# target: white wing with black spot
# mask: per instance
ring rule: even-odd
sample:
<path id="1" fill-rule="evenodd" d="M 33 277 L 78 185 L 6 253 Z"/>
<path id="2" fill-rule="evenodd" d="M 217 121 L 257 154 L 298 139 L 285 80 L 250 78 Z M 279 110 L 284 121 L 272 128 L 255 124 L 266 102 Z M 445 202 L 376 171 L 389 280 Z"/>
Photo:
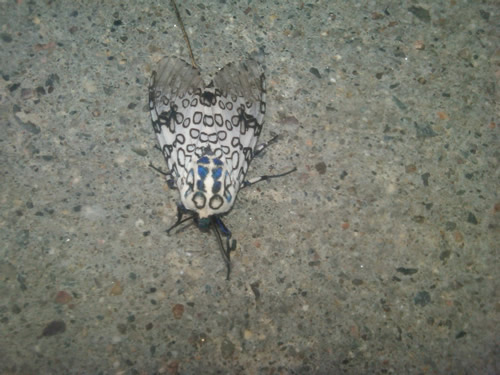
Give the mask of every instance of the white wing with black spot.
<path id="1" fill-rule="evenodd" d="M 261 67 L 253 59 L 241 63 L 227 65 L 217 73 L 210 84 L 205 85 L 198 70 L 178 58 L 168 57 L 161 61 L 157 72 L 153 73 L 152 80 L 149 91 L 150 99 L 150 108 L 153 126 L 170 171 L 180 192 L 183 206 L 198 213 L 201 218 L 229 211 L 234 203 L 236 196 L 248 170 L 262 128 L 265 111 L 265 98 L 264 75 Z M 221 166 L 222 174 L 214 171 Z M 207 165 L 212 174 L 208 173 Z"/>
<path id="2" fill-rule="evenodd" d="M 213 81 L 216 92 L 220 93 L 218 103 L 213 112 L 220 111 L 223 115 L 225 108 L 227 137 L 225 140 L 220 140 L 222 145 L 230 149 L 230 153 L 227 157 L 228 163 L 232 176 L 239 185 L 243 182 L 253 155 L 262 128 L 266 108 L 265 99 L 265 78 L 261 67 L 253 59 L 237 64 L 228 64 L 216 74 Z"/>
<path id="3" fill-rule="evenodd" d="M 190 132 L 199 94 L 205 85 L 201 77 L 199 71 L 180 59 L 172 57 L 166 57 L 160 61 L 158 71 L 153 73 L 149 91 L 149 103 L 153 126 L 170 172 L 176 180 L 185 175 L 185 166 L 189 158 L 186 147 L 191 137 Z"/>

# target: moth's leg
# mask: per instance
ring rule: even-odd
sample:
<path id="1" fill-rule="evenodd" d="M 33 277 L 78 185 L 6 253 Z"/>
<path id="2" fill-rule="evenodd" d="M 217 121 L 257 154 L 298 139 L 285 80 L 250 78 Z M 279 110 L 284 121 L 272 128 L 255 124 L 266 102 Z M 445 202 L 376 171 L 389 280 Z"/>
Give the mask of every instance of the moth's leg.
<path id="1" fill-rule="evenodd" d="M 220 247 L 221 254 L 226 265 L 227 271 L 226 280 L 229 280 L 230 272 L 231 268 L 230 257 L 230 252 L 235 250 L 236 246 L 236 240 L 231 240 L 232 235 L 228 228 L 224 224 L 220 218 L 216 216 L 213 217 L 212 226 L 213 228 L 219 243 Z M 226 247 L 224 247 L 222 239 L 221 234 L 226 237 Z"/>
<path id="2" fill-rule="evenodd" d="M 278 140 L 279 135 L 275 135 L 268 141 L 257 146 L 254 151 L 254 157 L 258 156 L 259 155 L 269 146 L 277 142 Z"/>
<path id="3" fill-rule="evenodd" d="M 157 167 L 152 164 L 152 162 L 149 163 L 149 167 L 150 167 L 157 172 L 165 176 L 171 176 L 171 174 L 170 172 L 166 172 L 162 170 L 163 169 Z"/>
<path id="4" fill-rule="evenodd" d="M 194 219 L 194 215 L 189 216 L 183 219 L 184 214 L 189 214 L 189 211 L 185 209 L 183 205 L 182 204 L 178 204 L 177 209 L 177 220 L 175 224 L 174 224 L 166 230 L 167 234 L 173 229 L 185 222 L 189 220 Z"/>
<path id="5" fill-rule="evenodd" d="M 155 167 L 150 161 L 149 166 L 157 172 L 165 176 L 166 177 L 166 181 L 170 189 L 175 190 L 173 189 L 177 189 L 174 176 L 173 177 L 172 171 L 166 172 L 165 172 L 161 169 L 157 167 Z M 163 153 L 161 149 L 158 145 L 155 145 L 154 148 Z"/>
<path id="6" fill-rule="evenodd" d="M 257 177 L 247 180 L 243 182 L 241 188 L 244 188 L 250 186 L 259 182 L 262 181 L 271 179 L 285 176 L 292 173 L 296 171 L 297 169 L 295 166 L 294 168 L 286 172 L 280 174 L 272 175 L 265 175 Z"/>
<path id="7" fill-rule="evenodd" d="M 170 189 L 176 189 L 176 186 L 174 177 L 171 171 L 167 172 L 165 172 L 161 169 L 155 166 L 150 162 L 149 164 L 149 168 L 150 167 L 157 172 L 165 176 L 167 183 Z"/>

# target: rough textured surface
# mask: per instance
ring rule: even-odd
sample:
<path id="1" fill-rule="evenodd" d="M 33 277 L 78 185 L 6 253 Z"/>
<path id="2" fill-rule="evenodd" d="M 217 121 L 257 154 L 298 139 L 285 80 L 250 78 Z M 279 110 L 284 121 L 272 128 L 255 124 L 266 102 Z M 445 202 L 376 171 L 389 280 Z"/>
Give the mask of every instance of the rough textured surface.
<path id="1" fill-rule="evenodd" d="M 175 221 L 176 194 L 147 164 L 162 165 L 147 111 L 147 81 L 156 62 L 166 54 L 189 57 L 172 9 L 167 2 L 69 2 L 0 1 L 0 161 L 1 165 L 0 216 L 0 371 L 5 374 L 214 374 L 334 374 L 500 374 L 498 270 L 500 234 L 498 81 L 500 77 L 499 7 L 496 1 L 377 2 L 353 1 L 186 1 L 179 4 L 201 70 L 207 73 L 258 50 L 265 56 L 268 85 L 268 110 L 262 141 L 279 132 L 283 138 L 250 166 L 250 177 L 298 166 L 298 173 L 243 190 L 226 221 L 238 243 L 231 280 L 227 282 L 215 238 L 190 226 L 168 237 L 164 230 Z"/>

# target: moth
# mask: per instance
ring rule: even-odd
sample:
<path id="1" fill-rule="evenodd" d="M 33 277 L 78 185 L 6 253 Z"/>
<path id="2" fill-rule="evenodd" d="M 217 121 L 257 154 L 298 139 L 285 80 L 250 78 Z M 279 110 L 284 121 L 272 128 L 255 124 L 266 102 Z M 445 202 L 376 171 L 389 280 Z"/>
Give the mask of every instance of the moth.
<path id="1" fill-rule="evenodd" d="M 180 200 L 177 210 L 177 222 L 166 232 L 191 219 L 204 231 L 211 229 L 215 232 L 227 270 L 227 280 L 230 273 L 230 252 L 236 248 L 236 242 L 220 217 L 232 209 L 240 189 L 260 181 L 286 175 L 296 169 L 277 175 L 262 176 L 246 181 L 246 175 L 252 159 L 274 141 L 275 137 L 265 144 L 257 145 L 263 127 L 266 104 L 265 76 L 261 65 L 253 60 L 227 65 L 217 72 L 209 84 L 205 84 L 198 69 L 177 57 L 165 57 L 160 62 L 157 69 L 152 75 L 149 88 L 149 105 L 153 128 L 168 168 L 166 176 L 168 185 L 179 190 Z M 226 239 L 225 246 L 222 237 Z"/>

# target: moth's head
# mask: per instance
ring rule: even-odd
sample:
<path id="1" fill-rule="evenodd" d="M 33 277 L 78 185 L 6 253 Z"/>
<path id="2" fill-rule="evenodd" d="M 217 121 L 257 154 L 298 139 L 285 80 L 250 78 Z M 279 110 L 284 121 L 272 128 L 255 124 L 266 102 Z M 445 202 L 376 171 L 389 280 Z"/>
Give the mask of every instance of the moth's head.
<path id="1" fill-rule="evenodd" d="M 211 223 L 212 222 L 210 218 L 201 218 L 203 219 L 198 219 L 197 222 L 198 228 L 205 232 L 206 230 L 207 232 L 210 227 Z"/>
<path id="2" fill-rule="evenodd" d="M 231 178 L 231 176 L 224 163 L 214 155 L 209 153 L 194 161 L 189 162 L 186 166 L 187 174 L 186 178 L 181 180 L 178 187 L 180 192 L 181 200 L 185 208 L 194 212 L 198 215 L 199 219 L 198 227 L 202 228 L 210 224 L 209 217 L 213 215 L 222 214 L 228 212 L 233 205 L 236 197 L 236 187 Z"/>

